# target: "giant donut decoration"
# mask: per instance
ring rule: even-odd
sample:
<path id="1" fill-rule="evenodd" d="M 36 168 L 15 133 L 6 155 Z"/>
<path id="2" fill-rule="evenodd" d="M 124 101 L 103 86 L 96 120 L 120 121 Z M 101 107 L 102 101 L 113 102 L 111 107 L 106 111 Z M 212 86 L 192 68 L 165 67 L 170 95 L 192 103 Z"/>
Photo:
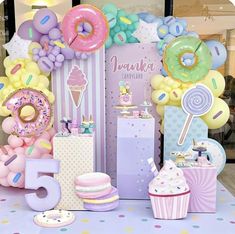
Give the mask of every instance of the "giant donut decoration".
<path id="1" fill-rule="evenodd" d="M 11 111 L 12 115 L 15 119 L 16 124 L 13 130 L 16 135 L 22 137 L 37 136 L 43 133 L 51 123 L 52 109 L 49 101 L 47 97 L 41 92 L 37 90 L 29 88 L 25 88 L 16 91 L 7 97 L 7 98 L 3 104 Z M 32 106 L 35 112 L 33 118 L 28 120 L 23 119 L 20 115 L 21 111 L 24 106 Z"/>
<path id="2" fill-rule="evenodd" d="M 68 46 L 76 51 L 87 52 L 91 52 L 96 50 L 100 48 L 105 42 L 108 36 L 109 32 L 109 28 L 107 20 L 104 14 L 97 8 L 93 6 L 86 4 L 82 4 L 72 8 L 66 15 L 65 15 L 61 24 L 61 28 L 64 39 Z M 90 24 L 91 28 L 91 32 L 87 35 L 82 35 L 84 34 L 79 33 L 78 28 L 82 23 L 86 23 Z"/>

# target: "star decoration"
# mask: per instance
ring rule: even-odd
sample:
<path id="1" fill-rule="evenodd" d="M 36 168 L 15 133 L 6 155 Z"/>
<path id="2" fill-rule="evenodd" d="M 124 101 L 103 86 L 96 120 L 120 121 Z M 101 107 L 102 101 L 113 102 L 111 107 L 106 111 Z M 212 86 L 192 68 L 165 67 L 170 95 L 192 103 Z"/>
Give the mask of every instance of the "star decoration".
<path id="1" fill-rule="evenodd" d="M 160 37 L 159 39 L 157 32 L 158 23 L 146 23 L 145 21 L 141 20 L 140 19 L 138 27 L 136 31 L 132 33 L 132 36 L 136 38 L 141 42 L 139 43 L 151 43 L 160 41 Z"/>
<path id="2" fill-rule="evenodd" d="M 3 46 L 7 51 L 9 54 L 11 60 L 14 60 L 18 58 L 29 58 L 28 51 L 29 46 L 32 41 L 28 40 L 21 39 L 15 32 L 13 36 L 11 39 L 8 43 L 4 44 Z"/>

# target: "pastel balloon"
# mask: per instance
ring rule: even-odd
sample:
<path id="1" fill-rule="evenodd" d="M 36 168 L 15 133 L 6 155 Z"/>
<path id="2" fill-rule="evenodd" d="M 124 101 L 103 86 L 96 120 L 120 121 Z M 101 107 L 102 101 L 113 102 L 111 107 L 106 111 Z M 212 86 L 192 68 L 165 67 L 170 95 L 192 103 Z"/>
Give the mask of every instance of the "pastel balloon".
<path id="1" fill-rule="evenodd" d="M 218 41 L 212 40 L 205 42 L 209 49 L 211 53 L 212 57 L 212 65 L 211 69 L 215 70 L 216 69 L 224 64 L 227 58 L 227 51 L 224 45 Z"/>
<path id="2" fill-rule="evenodd" d="M 5 133 L 10 134 L 14 132 L 14 127 L 16 123 L 14 118 L 12 117 L 8 117 L 4 119 L 2 123 L 2 128 Z"/>
<path id="3" fill-rule="evenodd" d="M 23 173 L 19 172 L 10 172 L 8 175 L 7 180 L 10 186 L 15 187 L 23 188 L 24 186 L 24 180 L 25 178 Z"/>
<path id="4" fill-rule="evenodd" d="M 0 185 L 7 187 L 11 186 L 10 185 L 8 182 L 7 178 L 6 177 L 4 178 L 0 178 Z"/>
<path id="5" fill-rule="evenodd" d="M 24 143 L 22 139 L 14 135 L 10 135 L 8 138 L 8 144 L 13 148 L 21 147 L 23 144 Z"/>
<path id="6" fill-rule="evenodd" d="M 225 125 L 228 120 L 230 115 L 230 111 L 228 106 L 226 102 L 219 98 L 214 98 L 214 103 L 211 109 L 207 114 L 202 116 L 201 118 L 204 120 L 207 125 L 209 129 L 216 129 L 221 127 Z"/>
<path id="7" fill-rule="evenodd" d="M 160 25 L 162 26 L 158 27 L 157 32 L 158 32 L 158 36 L 162 39 L 163 38 L 167 35 L 169 30 L 167 25 Z"/>
<path id="8" fill-rule="evenodd" d="M 39 43 L 35 42 L 31 42 L 29 46 L 29 54 L 33 55 L 31 54 L 33 54 L 33 50 L 36 49 L 41 49 L 42 47 Z"/>
<path id="9" fill-rule="evenodd" d="M 174 102 L 180 101 L 183 93 L 181 89 L 177 88 L 178 89 L 174 89 L 170 92 L 169 97 L 170 95 L 170 100 Z"/>
<path id="10" fill-rule="evenodd" d="M 23 140 L 26 146 L 32 145 L 35 141 L 35 137 L 22 137 Z"/>
<path id="11" fill-rule="evenodd" d="M 20 154 L 18 154 L 16 158 L 15 156 L 15 158 L 8 166 L 9 169 L 14 172 L 23 172 L 25 168 L 25 156 Z M 13 154 L 11 157 L 14 156 Z"/>
<path id="12" fill-rule="evenodd" d="M 38 76 L 35 73 L 28 71 L 24 73 L 24 75 L 23 73 L 21 78 L 23 85 L 24 83 L 24 86 L 28 87 L 32 87 L 32 88 L 36 86 L 37 86 L 37 85 L 39 82 Z"/>
<path id="13" fill-rule="evenodd" d="M 36 63 L 32 61 L 31 61 L 27 63 L 26 62 L 25 69 L 29 72 L 31 72 L 37 75 L 40 75 L 40 70 L 37 64 L 38 63 Z"/>
<path id="14" fill-rule="evenodd" d="M 48 134 L 49 133 L 51 138 L 53 138 L 56 133 L 56 130 L 53 128 L 52 128 L 48 130 Z"/>
<path id="15" fill-rule="evenodd" d="M 8 78 L 6 77 L 0 77 L 0 94 L 4 88 L 7 87 L 7 86 L 9 82 L 8 83 Z"/>
<path id="16" fill-rule="evenodd" d="M 223 94 L 225 87 L 225 80 L 222 74 L 219 72 L 215 70 L 210 70 L 206 77 L 200 82 L 204 84 L 212 91 L 212 92 L 214 96 L 218 97 L 222 94 Z"/>
<path id="17" fill-rule="evenodd" d="M 156 107 L 156 111 L 162 118 L 164 116 L 165 108 L 165 106 L 163 105 L 157 105 Z"/>
<path id="18" fill-rule="evenodd" d="M 41 157 L 41 159 L 52 159 L 54 157 L 50 154 L 43 154 Z"/>
<path id="19" fill-rule="evenodd" d="M 4 165 L 4 162 L 0 161 L 0 178 L 5 177 L 8 175 L 9 171 L 8 167 Z"/>
<path id="20" fill-rule="evenodd" d="M 57 17 L 55 13 L 47 8 L 43 8 L 39 10 L 35 13 L 33 20 L 33 24 L 36 30 L 41 33 L 44 34 L 48 34 L 51 29 L 57 26 L 58 20 L 57 22 Z"/>
<path id="21" fill-rule="evenodd" d="M 151 81 L 151 85 L 153 89 L 159 89 L 161 83 L 163 82 L 164 78 L 162 75 L 156 75 L 152 77 Z"/>
<path id="22" fill-rule="evenodd" d="M 28 158 L 40 158 L 42 153 L 35 145 L 32 145 L 30 146 L 25 149 L 25 154 L 26 154 Z"/>
<path id="23" fill-rule="evenodd" d="M 39 138 L 39 139 L 35 141 L 34 146 L 38 148 L 42 153 L 49 153 L 51 151 L 52 147 L 52 146 L 49 140 L 41 138 Z"/>
<path id="24" fill-rule="evenodd" d="M 28 20 L 24 22 L 19 26 L 17 33 L 22 39 L 29 40 L 37 42 L 39 42 L 40 38 L 43 35 L 40 32 L 36 30 L 33 24 L 33 22 L 32 20 Z"/>
<path id="25" fill-rule="evenodd" d="M 20 154 L 25 154 L 25 148 L 23 147 L 18 147 L 14 149 L 14 150 L 17 155 Z"/>
<path id="26" fill-rule="evenodd" d="M 174 22 L 176 23 L 172 23 L 169 27 L 169 31 L 172 35 L 177 36 L 183 35 L 182 34 L 182 33 L 184 29 L 180 22 Z"/>
<path id="27" fill-rule="evenodd" d="M 165 105 L 169 100 L 169 94 L 166 92 L 162 90 L 156 90 L 152 92 L 152 101 L 157 104 L 161 105 Z"/>

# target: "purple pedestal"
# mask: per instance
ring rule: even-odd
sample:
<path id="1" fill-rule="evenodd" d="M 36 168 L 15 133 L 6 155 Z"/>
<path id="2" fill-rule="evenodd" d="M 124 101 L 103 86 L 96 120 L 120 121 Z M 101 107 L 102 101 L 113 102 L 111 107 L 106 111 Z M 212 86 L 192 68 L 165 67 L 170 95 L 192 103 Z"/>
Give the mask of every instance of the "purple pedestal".
<path id="1" fill-rule="evenodd" d="M 190 168 L 182 168 L 191 192 L 188 212 L 213 213 L 216 212 L 216 188 L 217 176 L 216 167 L 192 167 Z"/>
<path id="2" fill-rule="evenodd" d="M 119 116 L 117 126 L 117 185 L 119 192 L 120 198 L 125 199 L 149 199 L 148 192 L 148 185 L 152 178 L 153 178 L 153 174 L 150 169 L 147 159 L 154 156 L 154 135 L 155 123 L 154 118 L 148 119 L 131 119 L 120 117 Z"/>

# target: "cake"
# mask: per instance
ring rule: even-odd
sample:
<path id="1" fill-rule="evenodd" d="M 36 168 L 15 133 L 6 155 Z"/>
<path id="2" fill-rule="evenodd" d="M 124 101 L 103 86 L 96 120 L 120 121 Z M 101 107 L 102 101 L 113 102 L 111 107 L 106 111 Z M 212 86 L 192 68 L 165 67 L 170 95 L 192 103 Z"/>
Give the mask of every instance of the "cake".
<path id="1" fill-rule="evenodd" d="M 188 209 L 189 204 L 190 192 L 189 187 L 184 176 L 183 171 L 179 168 L 177 168 L 174 162 L 170 160 L 166 160 L 163 167 L 155 178 L 150 182 L 149 187 L 149 194 L 151 201 L 154 217 L 160 219 L 181 219 L 186 217 Z"/>
<path id="2" fill-rule="evenodd" d="M 119 101 L 120 105 L 124 106 L 128 106 L 132 105 L 132 94 L 130 90 L 130 87 L 127 82 L 123 81 L 120 81 L 119 84 L 120 95 L 119 96 Z"/>

